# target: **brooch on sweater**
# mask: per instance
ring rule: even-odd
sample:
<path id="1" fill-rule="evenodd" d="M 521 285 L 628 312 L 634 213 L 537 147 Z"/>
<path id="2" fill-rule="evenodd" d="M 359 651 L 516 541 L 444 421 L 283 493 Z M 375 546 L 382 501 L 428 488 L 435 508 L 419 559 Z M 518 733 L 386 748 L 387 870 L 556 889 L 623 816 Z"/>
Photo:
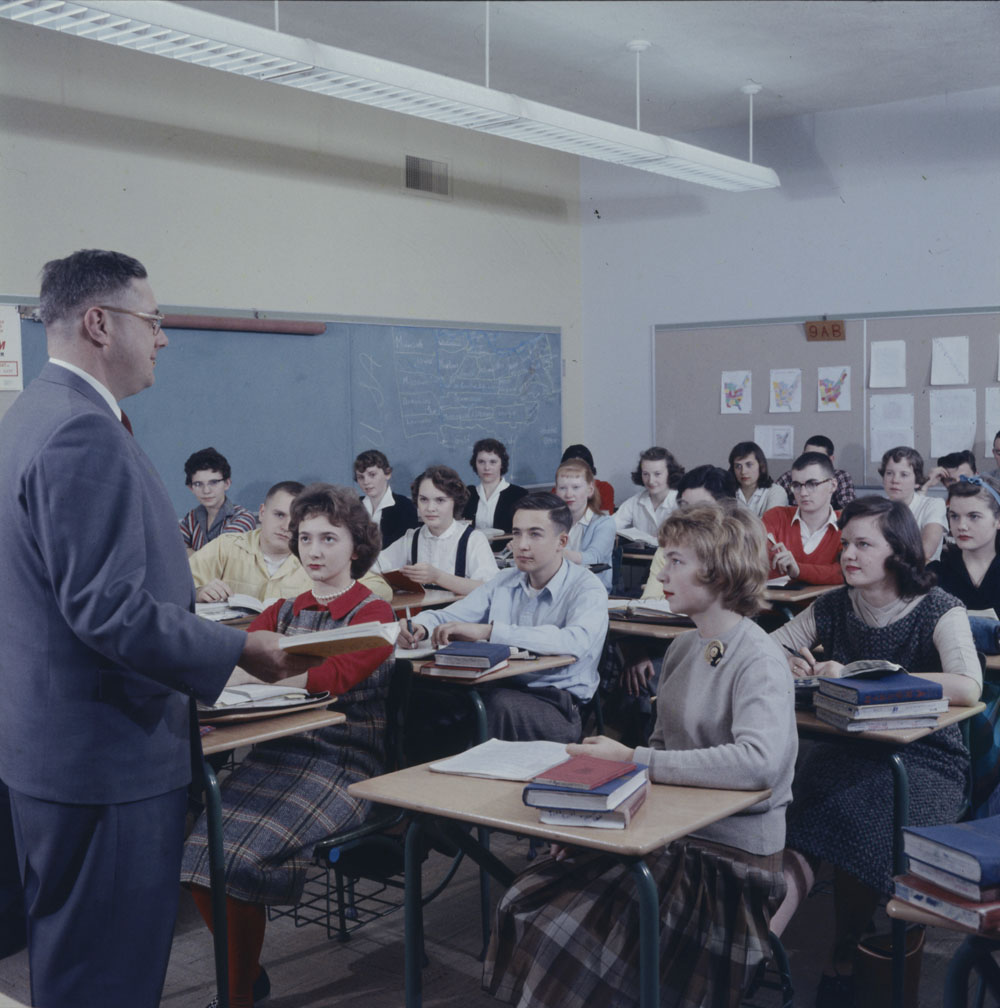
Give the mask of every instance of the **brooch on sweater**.
<path id="1" fill-rule="evenodd" d="M 720 640 L 712 640 L 707 646 L 705 650 L 705 658 L 713 669 L 718 666 L 722 659 L 725 653 L 725 646 Z"/>

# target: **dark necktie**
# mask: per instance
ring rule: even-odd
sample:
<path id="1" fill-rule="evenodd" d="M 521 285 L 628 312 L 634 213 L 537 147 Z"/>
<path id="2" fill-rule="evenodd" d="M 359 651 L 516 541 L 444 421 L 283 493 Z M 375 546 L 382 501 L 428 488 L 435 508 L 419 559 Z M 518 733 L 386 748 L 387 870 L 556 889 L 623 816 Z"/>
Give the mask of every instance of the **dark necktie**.
<path id="1" fill-rule="evenodd" d="M 132 425 L 126 413 L 122 410 L 121 417 L 121 421 L 124 426 L 129 433 L 133 435 L 133 430 Z"/>

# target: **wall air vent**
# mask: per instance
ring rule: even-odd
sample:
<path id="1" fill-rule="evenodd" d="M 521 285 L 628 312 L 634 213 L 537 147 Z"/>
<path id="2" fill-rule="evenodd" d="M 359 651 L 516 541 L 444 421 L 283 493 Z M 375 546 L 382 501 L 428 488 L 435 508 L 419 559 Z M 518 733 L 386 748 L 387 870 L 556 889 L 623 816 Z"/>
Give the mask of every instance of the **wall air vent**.
<path id="1" fill-rule="evenodd" d="M 444 198 L 451 197 L 449 163 L 410 155 L 406 155 L 404 170 L 406 189 Z"/>

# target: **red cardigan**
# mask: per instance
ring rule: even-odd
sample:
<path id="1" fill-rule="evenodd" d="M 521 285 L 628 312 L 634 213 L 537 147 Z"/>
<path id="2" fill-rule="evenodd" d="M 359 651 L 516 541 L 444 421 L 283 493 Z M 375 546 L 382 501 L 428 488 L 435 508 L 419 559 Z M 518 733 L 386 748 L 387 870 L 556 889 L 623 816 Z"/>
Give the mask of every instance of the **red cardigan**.
<path id="1" fill-rule="evenodd" d="M 791 524 L 797 510 L 796 506 L 777 506 L 766 511 L 762 519 L 766 530 L 789 549 L 799 566 L 799 576 L 795 579 L 811 584 L 843 584 L 842 572 L 838 561 L 841 543 L 839 530 L 828 526 L 819 546 L 809 555 L 803 554 L 800 524 Z M 772 578 L 781 576 L 782 572 L 773 568 L 768 576 Z"/>

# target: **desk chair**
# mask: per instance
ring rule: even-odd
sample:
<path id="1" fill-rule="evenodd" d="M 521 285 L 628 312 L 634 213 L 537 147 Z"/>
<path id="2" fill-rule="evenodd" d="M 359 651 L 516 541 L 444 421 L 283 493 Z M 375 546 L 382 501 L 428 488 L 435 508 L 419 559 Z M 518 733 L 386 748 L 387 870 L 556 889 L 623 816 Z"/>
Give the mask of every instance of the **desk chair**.
<path id="1" fill-rule="evenodd" d="M 762 989 L 777 991 L 780 997 L 780 1008 L 793 1008 L 794 996 L 789 959 L 779 937 L 769 931 L 769 941 L 771 952 L 770 958 L 762 962 L 747 991 L 742 1004 L 749 1008 L 754 1005 L 757 992 Z M 770 976 L 771 969 L 777 974 L 774 978 Z"/>

